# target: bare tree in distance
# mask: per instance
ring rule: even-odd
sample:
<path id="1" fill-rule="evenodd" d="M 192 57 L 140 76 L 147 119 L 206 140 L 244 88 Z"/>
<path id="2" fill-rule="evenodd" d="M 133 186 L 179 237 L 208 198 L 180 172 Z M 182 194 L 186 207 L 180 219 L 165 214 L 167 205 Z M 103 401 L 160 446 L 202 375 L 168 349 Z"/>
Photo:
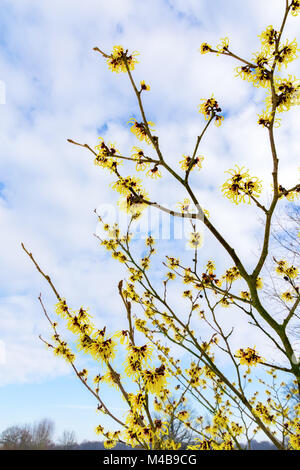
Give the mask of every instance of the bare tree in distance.
<path id="1" fill-rule="evenodd" d="M 78 446 L 75 432 L 73 431 L 68 430 L 64 430 L 62 435 L 58 441 L 58 444 L 61 449 L 65 450 L 69 450 L 73 449 Z"/>
<path id="2" fill-rule="evenodd" d="M 26 424 L 24 425 L 15 425 L 6 429 L 1 433 L 0 442 L 3 450 L 44 450 L 54 448 L 53 436 L 54 430 L 54 423 L 52 420 L 45 418 L 31 425 Z"/>

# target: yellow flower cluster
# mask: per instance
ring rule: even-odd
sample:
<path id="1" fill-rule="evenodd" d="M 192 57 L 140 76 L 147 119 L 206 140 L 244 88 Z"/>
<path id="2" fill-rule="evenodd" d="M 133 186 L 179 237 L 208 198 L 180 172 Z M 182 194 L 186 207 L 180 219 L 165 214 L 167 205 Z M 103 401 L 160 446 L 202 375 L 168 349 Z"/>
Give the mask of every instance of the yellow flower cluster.
<path id="1" fill-rule="evenodd" d="M 290 75 L 289 74 L 288 79 L 279 77 L 275 77 L 274 84 L 276 96 L 276 109 L 279 113 L 287 111 L 294 105 L 299 105 L 300 101 L 300 81 Z M 273 103 L 273 99 L 272 94 L 270 89 L 266 99 L 266 105 L 267 111 L 272 109 Z"/>
<path id="2" fill-rule="evenodd" d="M 125 210 L 136 217 L 141 214 L 141 213 L 146 206 L 145 200 L 147 200 L 147 195 L 144 190 L 141 186 L 141 180 L 130 176 L 126 178 L 120 177 L 111 187 L 118 192 L 123 196 L 118 203 L 119 207 L 123 210 Z"/>
<path id="3" fill-rule="evenodd" d="M 144 382 L 144 386 L 146 390 L 150 393 L 158 393 L 166 386 L 168 373 L 164 364 L 161 365 L 161 366 L 154 369 L 148 369 L 144 371 L 142 371 L 142 377 Z"/>
<path id="4" fill-rule="evenodd" d="M 300 10 L 300 1 L 298 0 L 292 0 L 291 7 L 291 13 L 293 16 L 297 16 Z"/>
<path id="5" fill-rule="evenodd" d="M 201 44 L 200 48 L 200 52 L 201 54 L 205 54 L 212 51 L 213 50 L 211 46 L 205 42 Z"/>
<path id="6" fill-rule="evenodd" d="M 130 71 L 131 70 L 134 70 L 135 64 L 138 63 L 136 58 L 137 52 L 134 52 L 131 54 L 129 56 L 122 46 L 118 45 L 113 47 L 113 50 L 110 56 L 107 60 L 108 66 L 111 71 L 119 73 L 120 72 L 127 72 L 126 63 Z"/>
<path id="7" fill-rule="evenodd" d="M 90 317 L 87 312 L 81 307 L 78 313 L 71 313 L 67 306 L 66 301 L 63 299 L 56 304 L 56 313 L 67 319 L 67 328 L 79 337 L 77 345 L 78 349 L 90 354 L 96 361 L 104 362 L 106 363 L 110 360 L 114 359 L 116 352 L 116 343 L 110 338 L 105 338 L 105 327 L 101 330 L 95 330 L 94 327 L 90 321 Z M 69 352 L 65 346 L 63 347 L 59 347 L 54 351 L 56 355 L 68 356 Z"/>
<path id="8" fill-rule="evenodd" d="M 266 49 L 274 48 L 277 40 L 278 35 L 278 31 L 275 30 L 272 25 L 271 25 L 267 27 L 265 31 L 264 30 L 260 36 L 259 34 L 259 38 L 263 47 Z"/>
<path id="9" fill-rule="evenodd" d="M 197 249 L 202 246 L 203 242 L 203 236 L 201 233 L 197 232 L 192 232 L 190 235 L 188 245 L 193 249 Z"/>
<path id="10" fill-rule="evenodd" d="M 202 373 L 202 369 L 194 362 L 192 362 L 189 369 L 186 370 L 186 372 L 189 377 L 189 382 L 191 386 L 191 387 L 196 388 L 200 386 L 201 385 L 201 381 L 200 377 Z"/>
<path id="11" fill-rule="evenodd" d="M 94 161 L 95 164 L 108 169 L 112 172 L 115 172 L 116 169 L 118 164 L 120 164 L 120 163 L 114 156 L 120 152 L 116 149 L 114 144 L 108 143 L 108 145 L 106 145 L 103 138 L 99 136 L 99 140 L 100 142 L 95 148 L 96 152 L 97 150 L 97 155 Z"/>
<path id="12" fill-rule="evenodd" d="M 149 132 L 154 132 L 154 123 L 150 121 L 148 123 L 147 121 L 147 126 L 142 122 L 138 122 L 135 118 L 131 118 L 129 122 L 131 125 L 131 131 L 140 141 L 144 140 L 147 144 L 151 144 L 151 140 Z"/>
<path id="13" fill-rule="evenodd" d="M 298 198 L 300 193 L 300 189 L 298 188 L 294 191 L 289 191 L 285 189 L 282 185 L 279 185 L 278 188 L 278 195 L 280 199 L 284 197 L 289 201 L 294 201 Z"/>
<path id="14" fill-rule="evenodd" d="M 205 119 L 207 120 L 212 117 L 215 119 L 215 125 L 220 126 L 224 118 L 221 114 L 219 114 L 222 110 L 219 105 L 215 98 L 214 98 L 212 94 L 212 98 L 200 100 L 203 102 L 197 107 L 199 108 L 199 112 L 204 115 Z"/>
<path id="15" fill-rule="evenodd" d="M 285 276 L 283 277 L 287 279 L 285 280 L 294 279 L 298 277 L 299 271 L 295 266 L 291 265 L 289 265 L 286 260 L 281 260 L 276 262 L 276 267 L 275 271 L 280 275 Z"/>
<path id="16" fill-rule="evenodd" d="M 217 55 L 223 54 L 227 52 L 228 52 L 229 48 L 229 39 L 230 38 L 226 37 L 222 39 L 221 38 L 221 43 L 217 45 Z"/>
<path id="17" fill-rule="evenodd" d="M 269 425 L 273 423 L 275 418 L 275 416 L 271 414 L 269 408 L 264 405 L 263 403 L 259 402 L 256 406 L 254 412 L 257 415 L 261 418 L 264 423 Z"/>
<path id="18" fill-rule="evenodd" d="M 202 163 L 204 159 L 204 156 L 200 155 L 201 156 L 196 156 L 193 160 L 193 162 L 191 157 L 186 155 L 183 155 L 184 159 L 179 162 L 181 164 L 181 168 L 186 171 L 190 169 L 192 170 L 193 169 L 197 166 L 199 170 L 200 169 L 202 168 Z"/>
<path id="19" fill-rule="evenodd" d="M 275 128 L 280 126 L 280 124 L 281 120 L 279 118 L 275 117 L 275 113 L 271 111 L 264 111 L 260 114 L 258 114 L 259 119 L 257 120 L 258 124 L 263 126 L 267 128 L 269 128 L 272 122 Z"/>
<path id="20" fill-rule="evenodd" d="M 248 348 L 244 349 L 239 349 L 236 354 L 236 357 L 240 358 L 240 363 L 243 365 L 252 366 L 256 366 L 258 362 L 259 363 L 263 362 L 261 357 L 259 356 L 255 350 L 256 349 Z"/>
<path id="21" fill-rule="evenodd" d="M 127 347 L 129 352 L 128 357 L 133 361 L 138 361 L 141 363 L 146 363 L 151 359 L 153 351 L 151 346 L 148 344 L 139 347 L 131 344 Z"/>
<path id="22" fill-rule="evenodd" d="M 141 81 L 140 83 L 141 87 L 141 90 L 148 91 L 150 90 L 150 86 L 145 83 L 145 81 Z"/>
<path id="23" fill-rule="evenodd" d="M 136 170 L 138 171 L 142 171 L 146 169 L 150 164 L 150 162 L 146 161 L 146 158 L 143 149 L 142 149 L 138 147 L 133 147 L 132 152 L 132 158 L 133 158 L 137 161 L 136 166 Z"/>
<path id="24" fill-rule="evenodd" d="M 296 40 L 289 42 L 287 39 L 286 43 L 279 48 L 278 52 L 274 52 L 273 54 L 277 63 L 277 66 L 280 71 L 283 64 L 286 68 L 288 64 L 293 61 L 297 58 L 297 53 L 298 49 Z"/>
<path id="25" fill-rule="evenodd" d="M 89 352 L 94 359 L 101 362 L 107 362 L 114 359 L 116 353 L 115 348 L 116 350 L 116 344 L 111 338 L 104 340 L 99 338 L 98 340 L 94 340 L 90 345 L 89 347 L 87 346 L 84 347 L 85 352 Z"/>
<path id="26" fill-rule="evenodd" d="M 295 297 L 292 292 L 288 291 L 284 292 L 283 292 L 280 297 L 286 302 L 291 302 L 293 301 Z"/>
<path id="27" fill-rule="evenodd" d="M 75 360 L 75 356 L 67 345 L 67 343 L 66 342 L 61 340 L 58 338 L 54 338 L 58 343 L 56 347 L 53 350 L 53 351 L 56 356 L 60 356 L 67 360 L 67 362 L 72 362 Z"/>
<path id="28" fill-rule="evenodd" d="M 231 200 L 236 204 L 243 202 L 243 204 L 247 198 L 249 205 L 251 202 L 251 197 L 259 197 L 261 192 L 262 186 L 261 181 L 256 177 L 251 177 L 246 169 L 240 168 L 236 164 L 235 169 L 228 170 L 227 172 L 232 176 L 223 184 L 222 189 L 224 196 Z"/>
<path id="29" fill-rule="evenodd" d="M 159 170 L 158 165 L 154 165 L 154 167 L 148 170 L 147 175 L 148 176 L 149 176 L 154 179 L 162 177 L 161 176 L 161 172 Z"/>
<path id="30" fill-rule="evenodd" d="M 227 270 L 226 271 L 224 275 L 220 278 L 222 279 L 229 283 L 231 283 L 241 278 L 238 268 L 235 266 L 233 266 L 233 267 Z"/>

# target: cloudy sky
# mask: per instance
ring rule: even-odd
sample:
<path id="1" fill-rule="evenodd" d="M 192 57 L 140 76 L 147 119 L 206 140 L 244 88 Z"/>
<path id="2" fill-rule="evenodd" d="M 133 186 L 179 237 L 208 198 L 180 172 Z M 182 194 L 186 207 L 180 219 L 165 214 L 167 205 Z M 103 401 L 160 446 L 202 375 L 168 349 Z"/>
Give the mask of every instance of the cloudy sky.
<path id="1" fill-rule="evenodd" d="M 98 225 L 92 210 L 98 207 L 115 207 L 116 197 L 109 187 L 112 178 L 94 165 L 89 153 L 68 143 L 67 137 L 95 147 L 99 135 L 115 143 L 124 155 L 138 143 L 129 130 L 128 119 L 139 116 L 134 95 L 126 75 L 111 73 L 100 55 L 92 50 L 95 45 L 108 52 L 117 44 L 140 53 L 134 76 L 137 81 L 144 80 L 152 87 L 144 98 L 148 117 L 154 123 L 167 161 L 176 166 L 184 154 L 191 153 L 197 136 L 205 122 L 196 110 L 201 98 L 209 98 L 213 92 L 225 112 L 226 120 L 220 128 L 212 126 L 203 141 L 200 151 L 205 157 L 204 169 L 193 180 L 194 190 L 214 221 L 249 266 L 255 262 L 261 227 L 256 210 L 251 207 L 236 207 L 222 197 L 220 189 L 225 177 L 224 172 L 238 162 L 264 180 L 264 201 L 270 197 L 271 163 L 266 132 L 256 124 L 258 114 L 263 108 L 264 94 L 235 77 L 235 62 L 224 57 L 200 55 L 198 46 L 205 41 L 216 45 L 221 37 L 230 36 L 232 51 L 249 58 L 259 47 L 258 35 L 268 24 L 279 25 L 285 2 L 281 0 L 214 0 L 154 0 L 143 2 L 136 0 L 2 0 L 0 19 L 0 93 L 5 88 L 5 104 L 0 105 L 1 152 L 0 165 L 0 220 L 1 226 L 0 261 L 0 431 L 12 424 L 30 422 L 47 416 L 55 421 L 58 435 L 65 429 L 74 429 L 79 439 L 94 439 L 93 427 L 100 421 L 94 410 L 94 403 L 73 376 L 66 364 L 52 356 L 38 339 L 40 333 L 47 337 L 49 330 L 37 299 L 40 291 L 50 313 L 56 300 L 19 246 L 23 241 L 51 276 L 60 293 L 76 307 L 88 306 L 100 325 L 119 326 L 122 308 L 115 289 L 123 274 L 118 264 L 109 258 L 93 237 Z M 299 113 L 295 108 L 284 119 L 276 135 L 279 155 L 283 160 L 281 180 L 286 187 L 295 183 L 297 151 L 294 137 L 298 129 Z M 162 184 L 160 180 L 149 186 L 161 203 L 172 207 L 184 197 L 184 192 L 167 176 Z M 212 239 L 205 233 L 203 263 L 212 255 L 222 267 L 226 260 Z M 160 243 L 163 251 L 174 249 L 177 254 L 185 251 L 185 240 L 169 242 L 166 236 Z M 285 35 L 293 40 L 299 27 L 299 19 L 290 17 Z M 247 343 L 246 328 L 240 327 L 240 347 Z M 299 62 L 290 66 L 289 74 L 296 75 L 299 71 Z M 121 405 L 113 401 L 112 405 L 117 411 Z M 157 219 L 152 228 L 157 229 Z"/>

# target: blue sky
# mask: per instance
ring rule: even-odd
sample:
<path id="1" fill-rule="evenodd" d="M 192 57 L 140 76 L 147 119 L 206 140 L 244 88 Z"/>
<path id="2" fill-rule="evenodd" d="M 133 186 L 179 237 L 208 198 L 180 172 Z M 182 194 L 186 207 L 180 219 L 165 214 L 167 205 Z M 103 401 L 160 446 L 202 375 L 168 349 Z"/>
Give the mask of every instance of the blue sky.
<path id="1" fill-rule="evenodd" d="M 264 198 L 268 199 L 271 177 L 268 145 L 265 132 L 256 125 L 256 116 L 263 107 L 263 94 L 235 77 L 234 62 L 225 58 L 198 54 L 198 48 L 203 40 L 216 45 L 223 36 L 230 36 L 233 50 L 242 55 L 258 49 L 258 34 L 271 23 L 278 25 L 282 14 L 284 0 L 214 0 L 154 0 L 150 2 L 113 0 L 13 1 L 2 0 L 1 5 L 0 32 L 0 79 L 6 85 L 6 104 L 0 104 L 1 149 L 0 168 L 1 271 L 0 276 L 0 350 L 5 351 L 5 360 L 0 361 L 0 431 L 9 425 L 50 416 L 56 422 L 58 435 L 65 429 L 74 429 L 79 439 L 94 439 L 93 427 L 98 423 L 92 401 L 72 375 L 65 363 L 52 357 L 37 338 L 40 332 L 47 338 L 48 329 L 37 300 L 40 291 L 50 312 L 56 300 L 20 248 L 21 240 L 30 249 L 53 279 L 60 292 L 76 306 L 88 306 L 100 324 L 119 325 L 121 305 L 115 287 L 125 273 L 97 244 L 93 236 L 97 226 L 93 210 L 103 204 L 115 204 L 117 196 L 108 188 L 112 178 L 94 166 L 87 152 L 67 143 L 67 137 L 95 146 L 99 134 L 115 143 L 126 154 L 137 142 L 129 131 L 128 120 L 139 112 L 126 75 L 111 74 L 101 56 L 92 50 L 95 45 L 109 52 L 116 43 L 140 53 L 135 78 L 151 84 L 151 90 L 144 99 L 149 119 L 155 122 L 162 148 L 171 163 L 177 164 L 183 153 L 190 153 L 203 122 L 197 111 L 200 100 L 214 94 L 225 111 L 226 119 L 221 128 L 210 128 L 199 153 L 206 155 L 202 176 L 193 180 L 194 188 L 213 218 L 249 265 L 256 259 L 260 225 L 255 208 L 236 208 L 222 198 L 219 187 L 224 180 L 224 171 L 236 164 L 244 165 L 266 181 Z M 285 163 L 281 177 L 287 186 L 294 184 L 296 144 L 290 137 L 296 134 L 300 111 L 294 109 L 285 117 L 276 137 L 279 151 Z M 184 195 L 168 177 L 159 188 L 160 202 L 173 207 Z M 214 241 L 205 235 L 205 260 L 213 255 L 222 267 L 226 261 Z M 185 240 L 168 243 L 165 239 L 160 246 L 163 253 L 185 250 Z M 286 37 L 295 38 L 299 19 L 290 18 L 286 30 Z M 242 346 L 248 340 L 247 327 L 241 323 L 237 345 Z M 300 63 L 291 64 L 289 73 L 297 75 Z M 155 190 L 158 183 L 152 182 L 148 188 Z"/>

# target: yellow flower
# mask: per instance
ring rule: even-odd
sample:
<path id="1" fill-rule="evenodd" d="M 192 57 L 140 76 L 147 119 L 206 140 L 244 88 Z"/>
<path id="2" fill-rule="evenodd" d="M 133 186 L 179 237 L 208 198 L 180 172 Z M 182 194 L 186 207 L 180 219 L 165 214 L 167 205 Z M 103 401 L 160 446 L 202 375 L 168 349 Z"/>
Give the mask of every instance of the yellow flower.
<path id="1" fill-rule="evenodd" d="M 217 46 L 218 53 L 216 54 L 219 55 L 228 52 L 229 43 L 229 39 L 230 38 L 226 37 L 222 39 L 221 38 L 221 43 L 218 45 Z"/>
<path id="2" fill-rule="evenodd" d="M 294 298 L 293 294 L 291 292 L 287 291 L 281 294 L 281 298 L 285 301 L 288 302 L 292 302 Z"/>
<path id="3" fill-rule="evenodd" d="M 187 198 L 185 198 L 184 201 L 177 204 L 180 208 L 180 211 L 184 213 L 185 212 L 189 212 L 190 204 L 191 204 L 189 199 Z"/>
<path id="4" fill-rule="evenodd" d="M 129 334 L 127 330 L 120 330 L 122 331 L 116 332 L 114 336 L 118 337 L 120 341 L 121 344 L 125 344 L 124 343 L 128 344 L 129 338 Z"/>
<path id="5" fill-rule="evenodd" d="M 256 280 L 256 288 L 258 289 L 262 289 L 263 287 L 263 282 L 262 278 L 258 277 Z"/>
<path id="6" fill-rule="evenodd" d="M 129 354 L 131 362 L 132 361 L 139 361 L 141 364 L 142 362 L 146 363 L 150 360 L 153 352 L 153 348 L 148 344 L 146 344 L 140 347 L 129 344 L 128 347 Z"/>
<path id="7" fill-rule="evenodd" d="M 70 316 L 67 304 L 65 299 L 61 299 L 56 305 L 55 308 L 56 314 L 62 317 L 63 318 L 67 318 Z"/>
<path id="8" fill-rule="evenodd" d="M 295 39 L 293 42 L 290 42 L 286 41 L 285 45 L 281 45 L 281 46 L 276 54 L 274 54 L 275 59 L 277 63 L 279 71 L 284 64 L 287 67 L 288 64 L 297 58 L 297 50 L 298 52 L 297 43 Z"/>
<path id="9" fill-rule="evenodd" d="M 226 308 L 230 306 L 230 300 L 229 302 L 228 298 L 224 297 L 222 297 L 220 301 L 220 305 L 223 307 L 227 307 Z"/>
<path id="10" fill-rule="evenodd" d="M 146 401 L 145 395 L 141 392 L 138 392 L 136 395 L 132 393 L 128 394 L 128 397 L 131 405 L 135 410 L 140 411 L 143 407 L 145 405 Z"/>
<path id="11" fill-rule="evenodd" d="M 141 81 L 140 83 L 141 87 L 141 90 L 149 91 L 150 90 L 150 86 L 145 83 L 145 81 Z"/>
<path id="12" fill-rule="evenodd" d="M 177 416 L 179 420 L 183 421 L 187 421 L 188 420 L 190 415 L 188 411 L 187 410 L 183 410 L 179 412 Z"/>
<path id="13" fill-rule="evenodd" d="M 143 273 L 141 271 L 134 269 L 136 268 L 131 267 L 130 266 L 129 271 L 131 274 L 129 278 L 129 279 L 131 282 L 140 281 L 143 277 Z"/>
<path id="14" fill-rule="evenodd" d="M 291 279 L 295 279 L 298 275 L 299 271 L 295 266 L 291 265 L 289 266 L 287 262 L 285 260 L 281 260 L 276 262 L 277 264 L 275 271 L 279 274 Z"/>
<path id="15" fill-rule="evenodd" d="M 202 99 L 203 103 L 202 103 L 198 106 L 199 110 L 200 113 L 204 115 L 204 116 L 207 121 L 210 117 L 214 116 L 216 125 L 220 125 L 222 121 L 223 118 L 224 117 L 218 114 L 223 110 L 219 107 L 218 103 L 212 95 L 212 97 L 208 99 Z"/>
<path id="16" fill-rule="evenodd" d="M 130 376 L 137 377 L 141 372 L 141 361 L 139 360 L 134 360 L 131 356 L 127 356 L 125 369 L 124 369 L 127 376 L 132 377 Z"/>
<path id="17" fill-rule="evenodd" d="M 141 332 L 145 333 L 149 330 L 146 327 L 147 322 L 145 321 L 147 320 L 137 319 L 135 321 L 135 326 L 136 330 L 140 331 Z"/>
<path id="18" fill-rule="evenodd" d="M 268 50 L 271 46 L 274 48 L 275 48 L 276 40 L 278 35 L 278 31 L 275 30 L 271 24 L 270 26 L 268 26 L 266 30 L 262 32 L 262 33 L 259 37 L 263 46 Z"/>
<path id="19" fill-rule="evenodd" d="M 158 393 L 166 386 L 167 380 L 167 376 L 168 374 L 164 365 L 163 363 L 161 366 L 153 370 L 154 369 L 143 371 L 141 373 L 144 383 L 145 389 L 149 391 L 147 392 L 154 393 Z"/>
<path id="20" fill-rule="evenodd" d="M 99 136 L 99 140 L 100 142 L 95 148 L 96 152 L 97 150 L 97 155 L 94 161 L 95 164 L 100 166 L 104 168 L 108 168 L 109 170 L 114 171 L 119 163 L 116 158 L 112 158 L 120 152 L 116 149 L 114 144 L 108 143 L 108 145 L 106 145 L 103 138 Z"/>
<path id="21" fill-rule="evenodd" d="M 184 298 L 188 298 L 192 299 L 192 294 L 190 290 L 185 290 L 187 291 L 184 291 L 182 295 Z M 178 337 L 181 339 L 181 336 Z"/>
<path id="22" fill-rule="evenodd" d="M 250 293 L 247 291 L 242 291 L 241 290 L 240 295 L 241 298 L 246 300 L 250 300 L 251 296 L 250 298 Z"/>
<path id="23" fill-rule="evenodd" d="M 112 188 L 122 195 L 128 195 L 132 194 L 132 190 L 136 192 L 138 192 L 141 188 L 141 179 L 129 176 L 125 178 L 121 177 L 112 185 Z"/>
<path id="24" fill-rule="evenodd" d="M 191 166 L 191 170 L 195 167 L 197 166 L 200 170 L 202 167 L 202 163 L 204 159 L 204 156 L 201 155 L 194 158 L 192 165 L 191 164 L 192 160 L 190 156 L 184 155 L 183 154 L 184 159 L 179 162 L 181 164 L 181 168 L 186 171 L 190 168 L 190 164 Z"/>
<path id="25" fill-rule="evenodd" d="M 202 373 L 202 369 L 193 362 L 192 361 L 190 368 L 191 369 L 186 369 L 186 372 L 187 374 L 190 378 L 189 382 L 191 386 L 191 387 L 195 387 L 195 388 L 200 386 L 201 381 L 200 377 Z"/>
<path id="26" fill-rule="evenodd" d="M 269 128 L 271 123 L 273 120 L 274 113 L 265 111 L 261 114 L 257 116 L 259 117 L 258 121 L 258 124 L 263 126 L 267 128 Z M 278 127 L 280 126 L 280 122 L 281 120 L 277 118 L 275 118 L 274 121 L 274 127 Z"/>
<path id="27" fill-rule="evenodd" d="M 217 127 L 221 126 L 223 119 L 224 121 L 224 116 L 220 115 L 216 115 L 215 118 L 215 124 Z"/>
<path id="28" fill-rule="evenodd" d="M 255 87 L 261 87 L 265 88 L 270 86 L 270 72 L 266 67 L 268 66 L 269 60 L 265 51 L 260 52 L 254 55 L 254 62 L 255 62 L 257 66 L 252 71 L 252 76 L 250 77 L 252 82 Z"/>
<path id="29" fill-rule="evenodd" d="M 68 319 L 67 328 L 72 332 L 76 334 L 77 333 L 83 333 L 90 334 L 92 330 L 92 326 L 87 323 L 81 323 L 80 318 L 79 320 L 78 316 L 74 315 L 75 316 L 70 316 Z"/>
<path id="30" fill-rule="evenodd" d="M 299 271 L 295 266 L 291 266 L 287 268 L 286 268 L 285 272 L 287 276 L 291 279 L 295 279 L 298 275 Z"/>
<path id="31" fill-rule="evenodd" d="M 174 280 L 176 276 L 174 273 L 170 272 L 169 271 L 166 275 L 169 280 Z"/>
<path id="32" fill-rule="evenodd" d="M 117 441 L 112 439 L 108 439 L 103 442 L 105 448 L 107 449 L 111 449 L 115 447 L 117 443 Z"/>
<path id="33" fill-rule="evenodd" d="M 299 105 L 300 101 L 300 81 L 290 75 L 289 74 L 288 79 L 277 77 L 275 77 L 274 83 L 275 91 L 277 96 L 276 101 L 276 109 L 279 113 L 284 112 L 289 110 L 291 106 Z M 267 110 L 272 109 L 273 103 L 273 99 L 272 94 L 270 89 L 268 95 L 266 99 L 266 104 Z"/>
<path id="34" fill-rule="evenodd" d="M 254 77 L 254 73 L 255 69 L 249 65 L 243 65 L 245 66 L 238 67 L 235 69 L 237 73 L 237 77 L 238 76 L 244 80 L 253 83 Z"/>
<path id="35" fill-rule="evenodd" d="M 189 243 L 188 243 L 191 248 L 196 249 L 202 246 L 203 242 L 203 236 L 201 233 L 197 232 L 192 232 L 190 235 Z"/>
<path id="36" fill-rule="evenodd" d="M 251 365 L 256 366 L 257 363 L 261 363 L 262 362 L 262 358 L 256 353 L 255 349 L 249 348 L 244 349 L 239 349 L 236 354 L 236 357 L 240 358 L 240 364 L 249 366 Z"/>
<path id="37" fill-rule="evenodd" d="M 161 176 L 161 172 L 160 172 L 158 167 L 156 164 L 153 168 L 149 169 L 147 173 L 146 174 L 146 175 L 151 177 L 152 178 L 157 179 L 155 178 L 160 178 Z"/>
<path id="38" fill-rule="evenodd" d="M 294 434 L 290 436 L 290 437 L 289 441 L 293 449 L 298 450 L 300 450 L 300 433 L 299 433 L 295 435 Z"/>
<path id="39" fill-rule="evenodd" d="M 179 260 L 179 259 L 172 257 L 167 257 L 167 265 L 170 269 L 174 269 L 175 267 L 179 266 L 180 261 Z"/>
<path id="40" fill-rule="evenodd" d="M 106 362 L 109 360 L 113 360 L 115 356 L 116 353 L 115 349 L 116 347 L 116 343 L 110 338 L 108 338 L 110 339 L 93 341 L 89 349 L 89 351 L 93 358 L 102 362 Z"/>
<path id="41" fill-rule="evenodd" d="M 293 16 L 297 16 L 299 12 L 300 8 L 300 1 L 298 0 L 292 0 L 291 7 L 291 13 Z"/>
<path id="42" fill-rule="evenodd" d="M 200 208 L 203 213 L 205 217 L 209 218 L 210 216 L 210 214 L 208 210 L 203 208 L 201 205 Z"/>
<path id="43" fill-rule="evenodd" d="M 226 271 L 223 277 L 226 281 L 231 283 L 232 282 L 240 278 L 241 277 L 237 267 L 235 266 L 233 266 L 233 267 L 227 270 Z"/>
<path id="44" fill-rule="evenodd" d="M 207 263 L 206 267 L 207 271 L 209 274 L 213 274 L 216 268 L 215 263 L 213 261 L 209 260 Z"/>
<path id="45" fill-rule="evenodd" d="M 149 131 L 152 132 L 154 131 L 153 126 L 155 125 L 151 121 L 147 122 L 148 128 L 147 130 L 147 128 L 143 122 L 137 122 L 136 118 L 131 118 L 129 122 L 130 124 L 131 122 L 131 132 L 133 132 L 140 141 L 146 140 L 145 141 L 146 143 L 151 144 L 151 140 L 149 135 Z"/>
<path id="46" fill-rule="evenodd" d="M 279 260 L 281 261 L 277 261 L 277 265 L 275 271 L 279 274 L 285 274 L 285 269 L 286 269 L 288 265 L 286 261 L 284 260 Z"/>
<path id="47" fill-rule="evenodd" d="M 156 243 L 155 242 L 154 238 L 150 235 L 146 238 L 146 245 L 148 246 L 152 246 Z"/>
<path id="48" fill-rule="evenodd" d="M 280 199 L 284 197 L 288 200 L 291 201 L 293 201 L 299 197 L 299 190 L 295 191 L 288 191 L 281 185 L 279 185 L 278 188 L 278 195 Z"/>
<path id="49" fill-rule="evenodd" d="M 126 196 L 121 198 L 118 202 L 118 206 L 119 206 L 121 210 L 123 210 L 127 212 L 136 218 L 141 215 L 143 211 L 147 206 L 147 204 L 143 201 L 147 200 L 147 194 L 140 190 L 137 196 L 130 194 Z"/>
<path id="50" fill-rule="evenodd" d="M 212 51 L 212 49 L 210 45 L 204 42 L 205 43 L 202 43 L 199 50 L 201 54 L 205 54 L 211 51 Z"/>
<path id="51" fill-rule="evenodd" d="M 129 69 L 130 70 L 134 70 L 135 64 L 138 63 L 138 62 L 135 56 L 139 53 L 135 52 L 134 52 L 130 55 L 127 54 L 122 46 L 114 46 L 111 55 L 107 60 L 108 66 L 111 71 L 119 73 L 120 72 L 127 72 L 126 63 L 126 61 Z"/>
<path id="52" fill-rule="evenodd" d="M 222 186 L 222 191 L 225 197 L 232 200 L 236 204 L 242 202 L 246 202 L 244 198 L 248 198 L 248 203 L 251 204 L 251 197 L 259 197 L 262 188 L 261 181 L 256 177 L 251 177 L 248 172 L 248 170 L 244 171 L 244 167 L 240 168 L 236 165 L 234 169 L 227 171 L 231 176 Z"/>
<path id="53" fill-rule="evenodd" d="M 270 411 L 263 403 L 259 402 L 256 406 L 254 410 L 254 413 L 260 417 L 264 423 L 269 424 L 273 423 L 275 419 L 274 415 L 271 415 Z"/>
<path id="54" fill-rule="evenodd" d="M 118 389 L 118 385 L 117 380 L 119 378 L 118 374 L 114 374 L 110 371 L 108 372 L 102 376 L 101 377 L 100 381 L 103 382 L 104 382 L 110 386 L 115 388 Z"/>
<path id="55" fill-rule="evenodd" d="M 223 428 L 227 426 L 228 421 L 229 421 L 227 416 L 221 411 L 223 410 L 218 410 L 215 414 L 213 418 L 213 424 L 218 426 L 219 427 Z"/>
<path id="56" fill-rule="evenodd" d="M 73 362 L 75 360 L 75 356 L 72 352 L 67 345 L 67 343 L 63 341 L 61 341 L 53 350 L 53 351 L 56 356 L 61 356 L 66 360 L 69 362 Z"/>
<path id="57" fill-rule="evenodd" d="M 150 164 L 150 162 L 145 161 L 146 157 L 145 158 L 144 152 L 141 148 L 137 147 L 133 147 L 132 152 L 132 159 L 133 157 L 136 161 L 137 160 L 136 166 L 136 170 L 138 171 L 142 171 L 146 169 Z"/>
<path id="58" fill-rule="evenodd" d="M 98 425 L 95 429 L 96 434 L 102 434 L 104 433 L 104 429 L 102 425 Z"/>
<path id="59" fill-rule="evenodd" d="M 235 436 L 239 436 L 243 431 L 243 427 L 237 423 L 236 422 L 232 422 L 231 424 L 231 428 Z"/>
<path id="60" fill-rule="evenodd" d="M 211 450 L 212 448 L 212 440 L 208 439 L 201 440 L 197 438 L 194 440 L 198 443 L 197 444 L 188 446 L 187 449 L 190 450 Z"/>

